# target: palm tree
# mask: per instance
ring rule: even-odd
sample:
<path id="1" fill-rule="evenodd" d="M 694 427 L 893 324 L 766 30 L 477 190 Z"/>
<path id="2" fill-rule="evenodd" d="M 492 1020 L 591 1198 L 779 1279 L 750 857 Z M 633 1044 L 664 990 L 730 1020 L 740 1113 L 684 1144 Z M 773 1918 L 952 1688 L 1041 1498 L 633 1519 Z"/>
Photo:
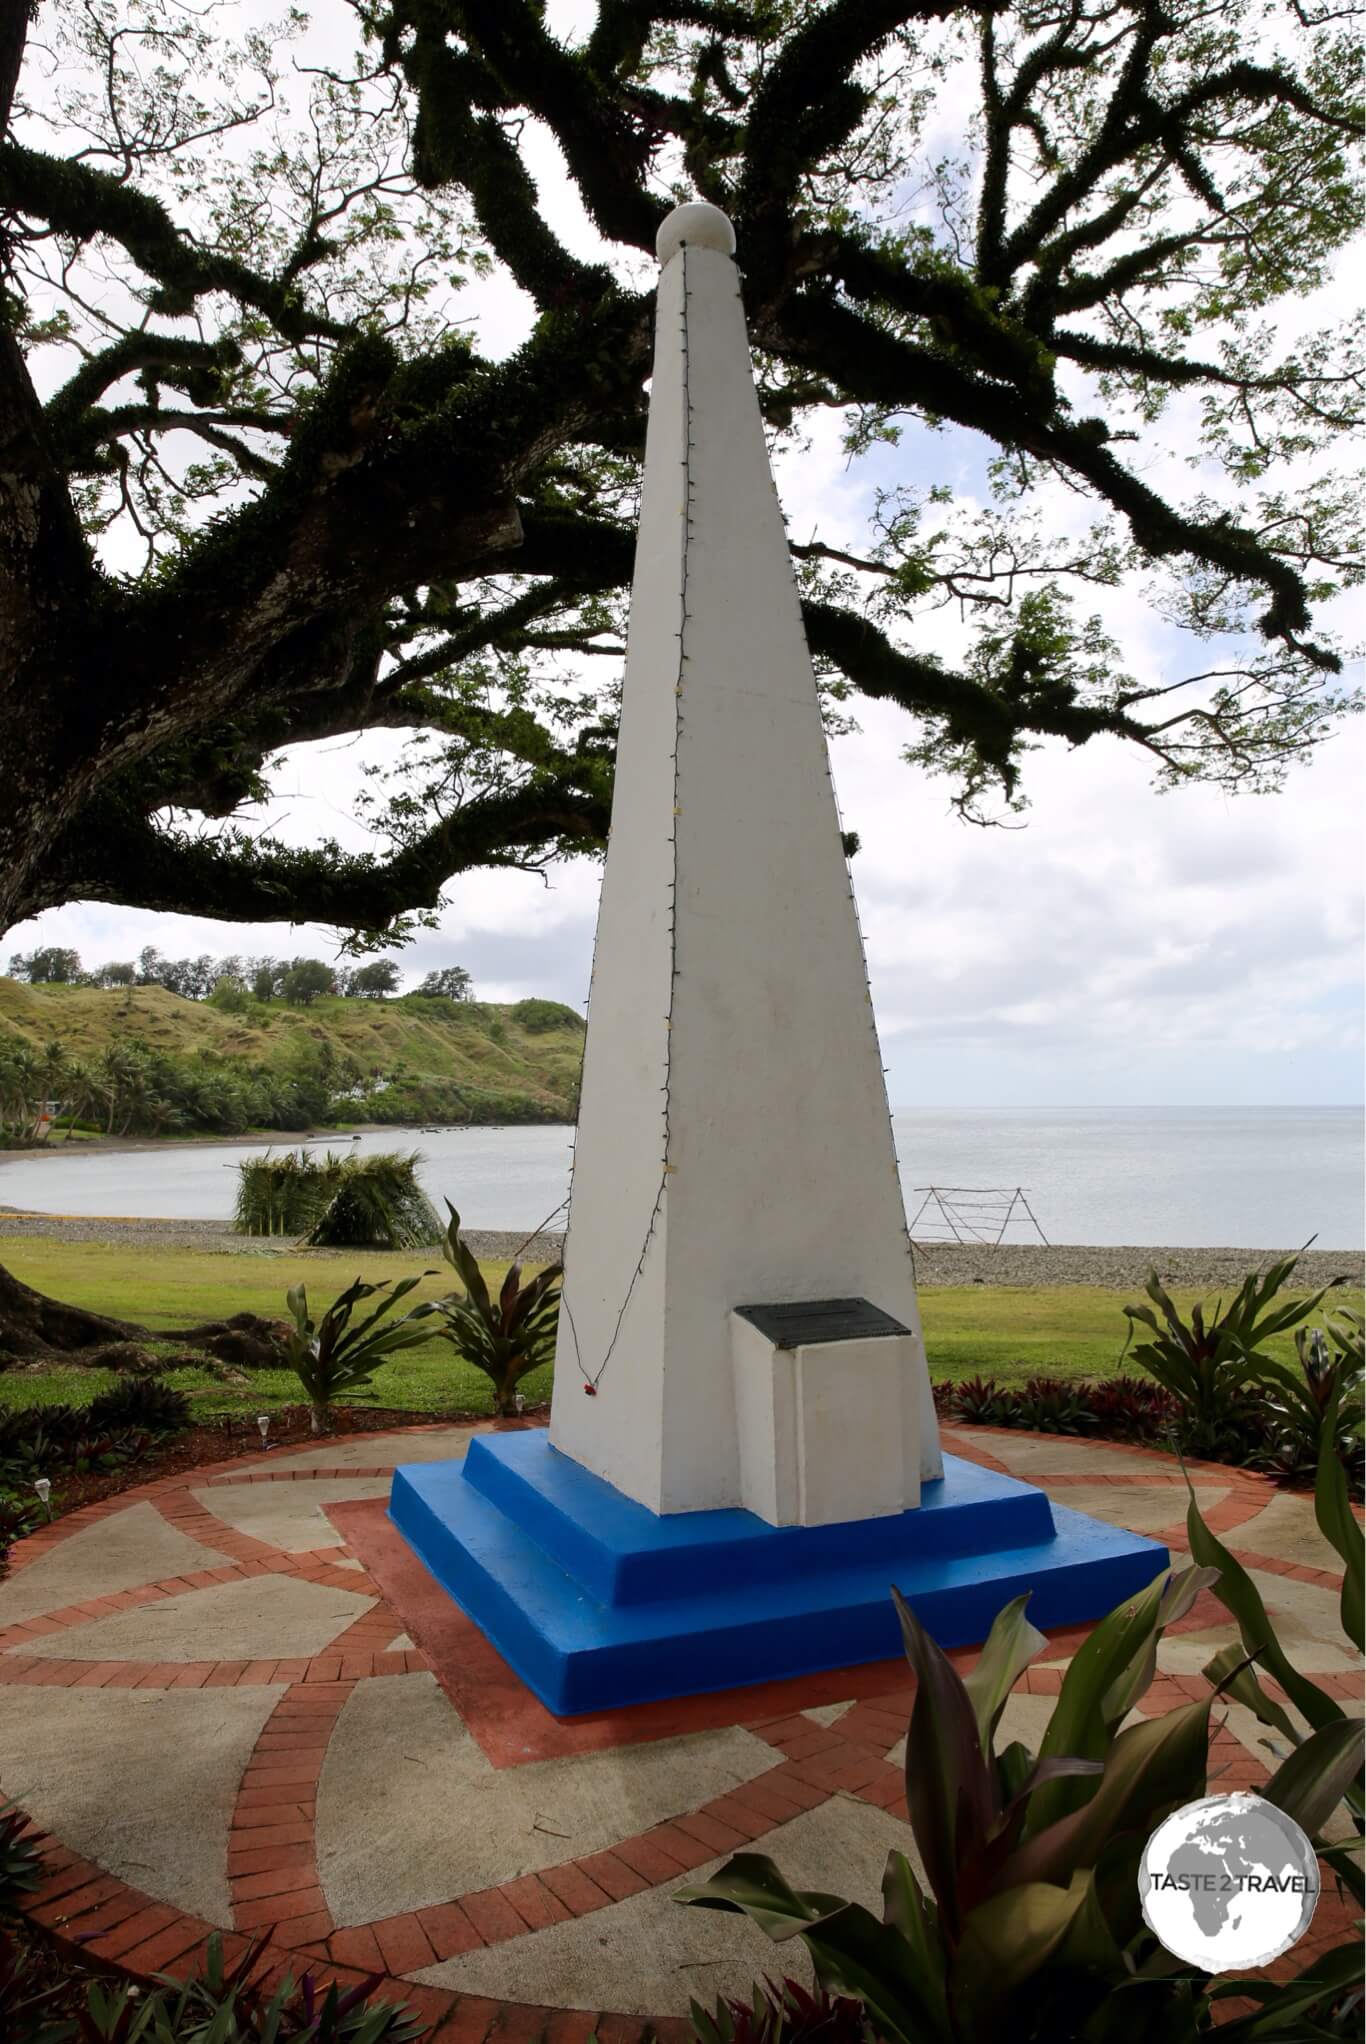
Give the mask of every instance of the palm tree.
<path id="1" fill-rule="evenodd" d="M 38 1088 L 33 1134 L 45 1141 L 50 1131 L 49 1108 L 60 1111 L 70 1074 L 70 1057 L 64 1046 L 55 1038 L 45 1044 L 35 1063 L 35 1072 Z"/>

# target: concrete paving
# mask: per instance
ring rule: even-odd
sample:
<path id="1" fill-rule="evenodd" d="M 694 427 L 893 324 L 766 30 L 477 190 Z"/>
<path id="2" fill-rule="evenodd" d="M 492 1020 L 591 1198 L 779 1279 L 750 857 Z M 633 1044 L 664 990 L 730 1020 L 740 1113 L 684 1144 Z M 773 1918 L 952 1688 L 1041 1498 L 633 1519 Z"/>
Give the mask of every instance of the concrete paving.
<path id="1" fill-rule="evenodd" d="M 155 1897 L 226 1927 L 232 1922 L 226 1866 L 229 1826 L 240 1779 L 281 1689 L 265 1687 L 199 1693 L 96 1689 L 50 1690 L 40 1696 L 23 1688 L 0 1689 L 0 1751 L 6 1756 L 5 1784 L 37 1822 L 115 1876 Z"/>
<path id="2" fill-rule="evenodd" d="M 171 1662 L 246 1661 L 317 1655 L 374 1604 L 372 1598 L 281 1575 L 270 1575 L 189 1592 L 41 1638 L 32 1645 L 34 1655 L 83 1660 Z"/>
<path id="3" fill-rule="evenodd" d="M 222 1567 L 225 1557 L 170 1526 L 151 1503 L 142 1501 L 77 1532 L 0 1583 L 0 1628 L 76 1602 L 118 1593 L 143 1584 Z"/>
<path id="4" fill-rule="evenodd" d="M 376 1477 L 341 1476 L 335 1479 L 216 1486 L 192 1493 L 196 1501 L 239 1532 L 294 1554 L 343 1544 L 342 1536 L 325 1515 L 324 1506 L 352 1498 L 387 1497 L 392 1479 L 388 1475 Z"/>
<path id="5" fill-rule="evenodd" d="M 462 1458 L 472 1436 L 491 1430 L 492 1421 L 384 1435 L 343 1438 L 300 1452 L 292 1449 L 275 1451 L 287 1459 L 289 1469 L 353 1469 Z"/>
<path id="6" fill-rule="evenodd" d="M 464 1451 L 470 1428 L 274 1451 L 241 1464 L 271 1481 L 217 1483 L 193 1472 L 90 1522 L 78 1514 L 18 1559 L 0 1595 L 0 1760 L 4 1788 L 94 1871 L 60 1924 L 101 1958 L 107 1912 L 141 1906 L 144 1946 L 116 1945 L 110 1962 L 148 1973 L 213 1924 L 272 1935 L 303 1966 L 380 1970 L 424 1988 L 455 2020 L 509 2002 L 665 2019 L 770 1972 L 806 1976 L 800 1947 L 773 1948 L 741 1918 L 679 1908 L 674 1893 L 742 1847 L 771 1855 L 793 1882 L 876 1901 L 887 1851 L 912 1844 L 898 1798 L 910 1679 L 887 1667 L 685 1702 L 654 1726 L 631 1714 L 563 1726 L 539 1710 L 481 1643 L 437 1676 L 367 1572 L 364 1521 L 326 1519 L 324 1504 L 382 1496 L 388 1480 L 372 1471 Z M 1336 1562 L 1314 1527 L 1312 1499 L 1233 1472 L 1195 1470 L 1200 1505 L 1252 1576 L 1295 1663 L 1353 1709 L 1362 1667 L 1341 1634 Z M 951 1449 L 985 1454 L 1070 1506 L 1148 1532 L 1182 1524 L 1187 1492 L 1177 1464 L 1102 1444 L 954 1428 Z M 1187 1628 L 1163 1639 L 1150 1709 L 1168 1709 L 1235 1630 L 1210 1598 Z M 1016 1691 L 1002 1733 L 1036 1748 L 1077 1635 L 1065 1634 L 1036 1663 L 1040 1691 Z M 1235 1705 L 1215 1764 L 1240 1786 L 1274 1763 L 1261 1725 Z M 189 1576 L 196 1584 L 142 1600 L 143 1587 Z M 509 2035 L 531 2034 L 532 2013 L 512 2008 Z M 327 1548 L 323 1581 L 300 1551 Z M 195 1912 L 187 1932 L 164 1926 L 175 1910 Z"/>
<path id="7" fill-rule="evenodd" d="M 1150 1476 L 1155 1468 L 1151 1457 L 1117 1447 L 1059 1436 L 1045 1437 L 988 1430 L 961 1429 L 961 1439 L 980 1438 L 992 1455 L 1006 1464 L 1011 1473 L 1025 1480 L 1032 1480 L 1036 1471 L 1042 1474 L 1096 1475 L 1102 1467 L 1107 1474 Z M 955 1443 L 946 1440 L 946 1448 L 953 1452 Z"/>
<path id="8" fill-rule="evenodd" d="M 1258 1514 L 1239 1529 L 1239 1543 L 1248 1550 L 1316 1568 L 1338 1573 L 1342 1564 L 1331 1544 L 1319 1530 L 1312 1510 L 1305 1510 L 1306 1499 L 1299 1495 L 1282 1494 L 1276 1497 Z"/>
<path id="9" fill-rule="evenodd" d="M 1294 1612 L 1278 1608 L 1274 1593 L 1268 1606 L 1279 1637 L 1283 1639 L 1297 1629 L 1301 1635 L 1296 1644 L 1293 1662 L 1300 1672 L 1310 1676 L 1359 1670 L 1360 1664 L 1347 1643 L 1320 1638 L 1298 1626 Z M 1158 1665 L 1162 1670 L 1176 1674 L 1199 1674 L 1230 1637 L 1226 1625 L 1163 1638 L 1158 1647 Z"/>
<path id="10" fill-rule="evenodd" d="M 1340 1594 L 1337 1589 L 1306 1583 L 1255 1568 L 1246 1570 L 1257 1589 L 1282 1645 L 1293 1656 L 1294 1650 L 1311 1650 L 1326 1642 L 1341 1646 L 1344 1639 L 1340 1619 Z M 1232 1539 L 1228 1544 L 1235 1552 L 1240 1543 Z"/>
<path id="11" fill-rule="evenodd" d="M 318 1788 L 317 1855 L 322 1885 L 338 1924 L 354 1924 L 440 1902 L 602 1849 L 752 1779 L 774 1764 L 773 1749 L 738 1727 L 563 1760 L 495 1770 L 479 1749 L 430 1674 L 416 1674 L 358 1684 L 337 1721 Z"/>
<path id="12" fill-rule="evenodd" d="M 578 1922 L 552 1926 L 537 1935 L 464 1955 L 412 1977 L 462 1992 L 585 2010 L 607 2007 L 629 2015 L 686 2016 L 693 1997 L 709 2006 L 720 1995 L 748 1997 L 756 1978 L 791 1976 L 810 1986 L 813 1975 L 805 1949 L 796 1939 L 777 1947 L 744 1918 L 725 1912 L 683 1906 L 675 1899 L 681 1889 L 704 1882 L 727 1862 L 725 1854 L 692 1872 Z M 794 1887 L 840 1894 L 881 1914 L 881 1881 L 890 1851 L 906 1851 L 923 1879 L 906 1824 L 864 1804 L 838 1795 L 825 1805 L 774 1829 L 754 1849 L 772 1858 Z"/>
<path id="13" fill-rule="evenodd" d="M 1114 1485 L 1103 1483 L 1066 1486 L 1057 1493 L 1058 1501 L 1072 1509 L 1143 1534 L 1154 1535 L 1183 1520 L 1187 1501 L 1184 1493 L 1177 1499 L 1168 1483 Z M 1195 1486 L 1195 1497 L 1202 1513 L 1207 1515 L 1226 1493 L 1226 1487 Z"/>

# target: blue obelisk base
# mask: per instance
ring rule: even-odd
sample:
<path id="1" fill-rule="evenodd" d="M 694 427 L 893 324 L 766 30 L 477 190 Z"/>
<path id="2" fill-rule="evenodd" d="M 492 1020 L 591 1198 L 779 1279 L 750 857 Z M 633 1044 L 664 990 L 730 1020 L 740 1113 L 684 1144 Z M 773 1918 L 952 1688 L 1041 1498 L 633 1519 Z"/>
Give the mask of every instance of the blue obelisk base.
<path id="1" fill-rule="evenodd" d="M 396 1468 L 389 1517 L 427 1567 L 546 1706 L 564 1716 L 800 1675 L 895 1656 L 902 1646 L 890 1589 L 895 1584 L 942 1647 L 979 1643 L 1006 1602 L 1029 1590 L 1031 1620 L 1044 1629 L 1096 1619 L 1152 1580 L 1169 1562 L 1163 1545 L 1052 1504 L 1040 1489 L 947 1455 L 943 1480 L 924 1486 L 920 1508 L 897 1515 L 833 1526 L 775 1528 L 741 1509 L 657 1516 L 557 1451 L 539 1429 L 474 1438 L 463 1461 Z"/>

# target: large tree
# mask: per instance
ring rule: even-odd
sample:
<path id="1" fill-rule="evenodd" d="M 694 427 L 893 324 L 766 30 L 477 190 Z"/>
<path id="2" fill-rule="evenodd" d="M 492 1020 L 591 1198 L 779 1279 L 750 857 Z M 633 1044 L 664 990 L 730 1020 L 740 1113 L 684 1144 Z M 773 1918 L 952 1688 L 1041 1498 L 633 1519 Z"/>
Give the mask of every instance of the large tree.
<path id="1" fill-rule="evenodd" d="M 990 455 L 993 497 L 963 504 L 932 477 L 882 487 L 866 545 L 799 545 L 809 639 L 831 696 L 887 698 L 906 710 L 908 755 L 952 772 L 969 813 L 1016 794 L 1021 754 L 1040 739 L 1120 734 L 1153 755 L 1159 777 L 1267 788 L 1343 707 L 1338 654 L 1312 615 L 1348 575 L 1350 499 L 1322 453 L 1350 419 L 1351 351 L 1303 317 L 1358 216 L 1349 163 L 1355 66 L 1345 10 L 1324 0 L 584 0 L 578 29 L 556 34 L 539 0 L 324 0 L 306 66 L 290 60 L 298 19 L 243 34 L 244 7 L 151 0 L 13 0 L 0 13 L 0 928 L 79 898 L 229 918 L 317 920 L 383 940 L 462 871 L 599 847 L 608 816 L 614 707 L 649 359 L 654 233 L 676 198 L 701 194 L 731 213 L 766 414 L 780 437 L 826 411 L 886 477 L 907 427 L 966 428 Z M 374 784 L 371 852 L 279 845 L 250 825 L 281 746 L 384 728 L 411 734 L 404 771 Z M 1128 578 L 1170 626 L 1171 671 L 1139 680 L 1075 595 Z M 471 285 L 525 315 L 523 343 L 502 353 L 462 321 Z M 957 662 L 935 654 L 935 613 L 951 603 L 970 626 Z M 1090 510 L 1081 539 L 1039 514 L 1062 486 Z M 1180 491 L 1161 455 L 1193 456 Z"/>

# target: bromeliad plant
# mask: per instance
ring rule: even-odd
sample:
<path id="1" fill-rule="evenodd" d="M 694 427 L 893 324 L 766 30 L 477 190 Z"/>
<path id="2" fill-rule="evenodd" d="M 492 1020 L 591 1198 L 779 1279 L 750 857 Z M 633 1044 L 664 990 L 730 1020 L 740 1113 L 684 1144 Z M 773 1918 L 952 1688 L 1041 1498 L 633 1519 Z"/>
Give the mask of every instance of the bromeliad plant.
<path id="1" fill-rule="evenodd" d="M 1295 1255 L 1273 1264 L 1263 1275 L 1250 1274 L 1225 1312 L 1217 1301 L 1210 1319 L 1198 1302 L 1185 1322 L 1153 1270 L 1145 1288 L 1151 1306 L 1131 1305 L 1123 1309 L 1129 1325 L 1125 1354 L 1140 1328 L 1150 1329 L 1153 1338 L 1134 1348 L 1134 1358 L 1176 1399 L 1179 1410 L 1175 1429 L 1179 1446 L 1187 1453 L 1205 1459 L 1243 1461 L 1255 1454 L 1265 1437 L 1265 1415 L 1253 1395 L 1253 1387 L 1277 1366 L 1264 1347 L 1271 1338 L 1307 1321 L 1331 1287 L 1327 1285 L 1311 1296 L 1279 1298 L 1299 1259 Z"/>
<path id="2" fill-rule="evenodd" d="M 351 1989 L 317 1985 L 309 1974 L 298 1981 L 288 1975 L 272 1990 L 251 1980 L 267 1940 L 254 1940 L 230 1969 L 225 1967 L 218 1934 L 209 1939 L 204 1972 L 183 1983 L 160 1976 L 166 1983 L 144 1999 L 125 1985 L 91 1984 L 86 2007 L 68 2033 L 81 2044 L 417 2044 L 430 2025 L 405 2006 L 370 2002 L 382 1976 L 374 1974 Z"/>
<path id="3" fill-rule="evenodd" d="M 946 1416 L 973 1424 L 1080 1435 L 1097 1434 L 1106 1439 L 1158 1440 L 1168 1431 L 1177 1408 L 1175 1402 L 1160 1385 L 1144 1377 L 1122 1376 L 1098 1382 L 1035 1376 L 1020 1387 L 979 1376 L 935 1386 L 936 1403 Z"/>
<path id="4" fill-rule="evenodd" d="M 1299 1368 L 1267 1358 L 1257 1368 L 1253 1380 L 1266 1395 L 1268 1444 L 1258 1464 L 1281 1478 L 1298 1479 L 1314 1470 L 1327 1412 L 1336 1409 L 1336 1451 L 1353 1492 L 1360 1497 L 1362 1485 L 1363 1379 L 1363 1324 L 1360 1316 L 1343 1310 L 1329 1320 L 1326 1328 L 1298 1329 L 1294 1338 Z"/>
<path id="5" fill-rule="evenodd" d="M 884 1875 L 884 1918 L 832 1894 L 794 1891 L 768 1858 L 744 1853 L 680 1901 L 745 1913 L 776 1942 L 801 1937 L 824 1990 L 856 1996 L 880 2044 L 985 2044 L 998 2037 L 1100 2044 L 1196 2039 L 1218 2023 L 1222 2044 L 1325 2039 L 1353 2034 L 1359 2024 L 1360 1938 L 1339 1947 L 1290 1980 L 1208 1978 L 1161 1948 L 1142 1920 L 1136 1872 L 1145 1840 L 1170 1811 L 1205 1794 L 1210 1709 L 1221 1693 L 1247 1704 L 1294 1748 L 1260 1793 L 1298 1820 L 1359 1903 L 1363 1897 L 1359 1842 L 1323 1844 L 1318 1836 L 1344 1798 L 1361 1832 L 1361 1727 L 1286 1661 L 1253 1585 L 1202 1521 L 1192 1496 L 1188 1525 L 1197 1566 L 1158 1580 L 1103 1621 L 1071 1661 L 1037 1755 L 1016 1741 L 997 1751 L 996 1735 L 1012 1687 L 1044 1644 L 1019 1599 L 1000 1614 L 971 1674 L 962 1678 L 897 1597 L 907 1654 L 918 1680 L 905 1758 L 908 1812 L 927 1886 L 923 1888 L 906 1854 L 892 1852 Z M 1206 1668 L 1211 1693 L 1175 1711 L 1125 1724 L 1154 1677 L 1160 1636 L 1210 1586 L 1240 1624 L 1241 1643 L 1222 1650 Z M 1336 1455 L 1320 1456 L 1319 1524 L 1345 1559 L 1344 1624 L 1361 1643 L 1362 1544 Z M 1268 1667 L 1310 1726 L 1304 1734 L 1256 1679 L 1254 1662 Z M 698 2036 L 710 2040 L 712 2019 L 693 2009 Z M 1247 2015 L 1219 2007 L 1242 1996 L 1255 2004 Z"/>
<path id="6" fill-rule="evenodd" d="M 0 1487 L 0 1574 L 4 1571 L 12 1546 L 44 1523 L 44 1515 L 35 1496 L 19 1494 Z M 0 1479 L 5 1475 L 0 1469 Z"/>
<path id="7" fill-rule="evenodd" d="M 0 1804 L 0 1918 L 14 1914 L 27 1896 L 39 1886 L 43 1872 L 42 1861 L 33 1840 L 30 1822 L 23 1810 L 13 1800 L 2 1800 Z"/>
<path id="8" fill-rule="evenodd" d="M 485 1373 L 492 1381 L 495 1411 L 505 1417 L 515 1412 L 517 1384 L 530 1372 L 553 1358 L 560 1291 L 555 1286 L 563 1270 L 559 1261 L 546 1266 L 524 1286 L 520 1263 L 511 1265 L 495 1300 L 491 1295 L 475 1255 L 460 1237 L 460 1214 L 447 1202 L 450 1220 L 441 1252 L 463 1284 L 463 1296 L 452 1295 L 436 1303 L 446 1335 L 460 1355 Z"/>
<path id="9" fill-rule="evenodd" d="M 61 2017 L 60 2008 L 65 1998 L 64 1983 L 45 1978 L 32 1950 L 23 1946 L 12 1932 L 0 1925 L 0 2035 L 7 2044 L 71 2044 L 77 2033 L 73 2020 Z"/>
<path id="10" fill-rule="evenodd" d="M 754 1987 L 749 2002 L 727 1997 L 719 2000 L 710 2016 L 693 2003 L 693 2023 L 701 2044 L 868 2044 L 868 2027 L 861 2002 L 851 1997 L 835 1997 L 819 1988 L 813 1993 L 791 1978 L 778 1983 L 767 1981 Z"/>
<path id="11" fill-rule="evenodd" d="M 329 1408 L 342 1393 L 367 1392 L 374 1370 L 389 1356 L 427 1340 L 432 1330 L 422 1324 L 438 1310 L 433 1302 L 422 1302 L 385 1327 L 379 1324 L 422 1279 L 416 1276 L 400 1280 L 390 1291 L 388 1281 L 370 1284 L 359 1278 L 327 1308 L 316 1324 L 311 1316 L 304 1283 L 287 1291 L 287 1303 L 293 1323 L 287 1338 L 287 1356 L 310 1403 L 312 1433 L 324 1432 Z M 354 1327 L 350 1326 L 353 1312 L 362 1301 L 385 1293 L 379 1305 Z"/>

